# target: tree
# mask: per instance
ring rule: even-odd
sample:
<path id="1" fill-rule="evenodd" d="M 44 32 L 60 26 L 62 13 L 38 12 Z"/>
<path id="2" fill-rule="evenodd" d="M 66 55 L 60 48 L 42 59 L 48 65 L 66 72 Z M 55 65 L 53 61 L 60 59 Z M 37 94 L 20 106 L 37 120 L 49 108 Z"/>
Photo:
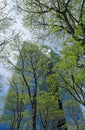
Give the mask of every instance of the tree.
<path id="1" fill-rule="evenodd" d="M 61 111 L 59 108 L 58 99 L 56 99 L 56 97 L 50 92 L 41 91 L 39 96 L 37 98 L 38 106 L 37 107 L 37 111 L 39 119 L 44 129 L 45 130 L 53 129 L 54 130 L 57 128 L 57 129 L 60 129 L 60 127 L 58 128 L 58 124 L 59 126 L 58 121 L 62 118 L 64 118 L 64 114 L 62 109 Z M 54 122 L 54 120 L 56 119 L 56 125 L 54 125 L 55 120 Z"/>
<path id="2" fill-rule="evenodd" d="M 64 84 L 60 85 L 63 89 L 63 86 L 65 86 L 66 90 L 69 91 L 72 96 L 74 96 L 77 101 L 84 105 L 84 90 L 83 92 L 84 86 L 83 87 L 84 79 L 84 64 L 80 64 L 82 58 L 83 59 L 84 59 L 85 53 L 85 26 L 84 24 L 85 20 L 84 16 L 85 0 L 79 1 L 81 0 L 74 0 L 76 1 L 68 0 L 40 0 L 42 1 L 36 0 L 32 0 L 28 1 L 22 2 L 21 7 L 18 3 L 18 9 L 24 12 L 23 18 L 24 24 L 27 28 L 28 25 L 38 29 L 43 29 L 45 30 L 41 32 L 45 34 L 46 34 L 45 31 L 49 32 L 51 39 L 55 36 L 57 36 L 58 32 L 63 36 L 63 33 L 66 38 L 66 42 L 67 46 L 65 51 L 63 51 L 63 55 L 61 59 L 60 65 L 66 64 L 64 66 L 65 69 L 63 70 L 62 66 L 61 66 L 61 70 L 57 71 L 60 76 L 60 81 L 63 81 Z M 70 52 L 72 53 L 70 56 L 69 49 L 74 50 Z M 67 50 L 69 54 L 67 55 L 66 56 L 66 52 Z M 67 62 L 66 60 L 63 60 L 63 58 L 67 58 Z M 67 75 L 69 78 L 66 77 L 67 73 L 71 73 Z M 70 64 L 67 63 L 70 61 Z M 73 68 L 71 70 L 70 66 L 71 67 Z M 76 89 L 74 86 L 75 83 Z M 76 63 L 72 63 L 73 61 Z M 81 94 L 82 96 L 82 97 L 80 96 Z M 65 75 L 62 74 L 64 73 Z M 68 36 L 68 40 L 67 38 Z M 74 70 L 75 68 L 75 72 Z M 78 72 L 78 76 L 77 74 Z"/>
<path id="3" fill-rule="evenodd" d="M 19 76 L 20 74 L 19 82 L 23 83 L 25 87 L 25 88 L 27 91 L 29 98 L 29 104 L 28 104 L 31 109 L 30 114 L 31 112 L 31 118 L 30 118 L 32 121 L 31 127 L 33 127 L 30 129 L 35 130 L 36 128 L 36 120 L 37 104 L 37 96 L 38 92 L 41 88 L 43 85 L 45 88 L 46 82 L 45 84 L 46 80 L 45 79 L 47 74 L 48 68 L 48 64 L 49 62 L 48 57 L 45 56 L 45 54 L 43 54 L 40 50 L 37 45 L 30 43 L 25 42 L 21 50 L 18 45 L 19 57 L 18 64 L 15 66 L 9 59 L 8 57 L 7 61 L 10 61 L 10 62 L 14 68 L 16 73 L 18 73 Z"/>
<path id="4" fill-rule="evenodd" d="M 71 97 L 71 100 L 69 96 L 68 99 L 69 97 L 68 101 L 65 101 L 64 104 L 64 108 L 67 118 L 67 122 L 69 127 L 73 130 L 74 129 L 79 130 L 83 129 L 84 123 L 84 121 L 82 113 L 79 105 L 75 100 L 76 99 L 72 99 Z"/>
<path id="5" fill-rule="evenodd" d="M 52 108 L 49 108 L 49 119 L 46 120 L 47 124 L 51 121 L 52 125 L 53 125 L 53 129 L 57 129 L 55 127 L 57 127 L 56 124 L 57 121 L 58 125 L 58 128 L 60 128 L 64 125 L 65 125 L 64 113 L 62 112 L 63 118 L 62 117 L 62 116 L 56 114 L 57 117 L 55 118 L 54 116 L 55 110 L 57 107 L 55 104 L 58 100 L 58 112 L 64 111 L 63 110 L 62 105 L 59 104 L 61 104 L 60 99 L 60 94 L 58 90 L 56 90 L 56 86 L 55 88 L 57 82 L 55 82 L 55 84 L 52 89 L 52 84 L 50 82 L 50 85 L 48 84 L 46 79 L 52 72 L 53 62 L 50 57 L 48 57 L 49 55 L 44 54 L 44 51 L 41 52 L 41 48 L 40 48 L 35 44 L 28 42 L 24 42 L 22 49 L 18 46 L 17 50 L 19 54 L 19 57 L 17 65 L 14 65 L 12 61 L 9 60 L 11 59 L 7 57 L 7 63 L 9 63 L 12 65 L 12 69 L 14 69 L 15 70 L 13 78 L 13 81 L 11 81 L 12 83 L 14 80 L 14 83 L 17 83 L 13 85 L 17 85 L 17 90 L 20 92 L 21 90 L 21 94 L 23 93 L 23 91 L 22 91 L 24 87 L 24 95 L 25 94 L 27 94 L 29 98 L 28 97 L 28 102 L 27 106 L 30 108 L 28 110 L 30 114 L 30 118 L 26 121 L 26 125 L 28 124 L 30 128 L 33 130 L 37 129 L 36 123 L 37 111 L 38 103 L 38 99 L 37 101 L 38 96 L 42 97 L 43 96 L 42 94 L 40 95 L 39 91 L 44 91 L 44 94 L 46 91 L 46 95 L 44 96 L 48 95 L 48 97 L 45 101 L 49 100 L 49 98 L 52 98 L 53 102 L 54 101 L 56 102 L 53 104 L 55 107 L 53 110 L 52 114 L 51 111 Z M 21 126 L 23 120 L 20 122 L 19 123 L 21 124 L 18 124 L 18 128 L 21 128 L 22 124 Z M 52 95 L 49 94 L 51 93 L 47 93 L 47 91 L 51 92 L 52 90 Z M 51 102 L 52 104 L 52 101 L 47 101 L 49 102 L 48 107 Z M 48 51 L 47 47 L 46 49 L 45 47 L 46 52 Z M 55 99 L 53 95 L 55 95 L 56 99 Z M 17 98 L 20 98 L 19 94 L 18 95 L 19 97 Z M 22 113 L 21 111 L 20 109 L 20 113 Z M 29 122 L 31 122 L 30 125 L 29 124 Z M 48 79 L 51 81 L 53 80 Z M 17 100 L 16 97 L 15 100 Z M 52 122 L 51 119 L 51 117 L 52 118 Z M 47 125 L 45 126 L 46 128 L 47 126 Z M 48 86 L 50 86 L 51 84 L 51 87 Z M 43 108 L 44 110 L 44 105 Z M 44 123 L 44 118 L 43 121 Z M 66 130 L 66 125 L 65 128 Z M 18 89 L 20 88 L 20 90 Z M 13 89 L 12 91 L 14 91 Z M 57 93 L 58 91 L 58 95 Z M 41 111 L 43 111 L 42 109 Z M 42 103 L 43 105 L 43 102 Z M 16 105 L 15 106 L 16 108 Z M 59 116 L 61 117 L 58 117 Z M 54 121 L 53 119 L 54 118 Z M 28 123 L 27 122 L 28 120 Z"/>
<path id="6" fill-rule="evenodd" d="M 70 93 L 71 96 L 73 96 L 73 98 L 81 104 L 85 106 L 85 93 L 84 89 L 85 75 L 85 66 L 84 55 L 82 58 L 84 48 L 79 44 L 79 42 L 69 44 L 66 42 L 63 46 L 63 48 L 60 54 L 61 56 L 59 58 L 54 59 L 56 60 L 57 59 L 58 61 L 55 65 L 53 69 L 52 68 L 53 73 L 48 76 L 47 81 L 50 86 L 52 92 L 54 89 L 54 91 L 59 89 L 61 94 L 63 92 L 61 91 L 66 91 L 66 93 Z M 77 59 L 77 57 L 80 57 L 80 60 Z M 72 41 L 73 43 L 73 38 Z"/>
<path id="7" fill-rule="evenodd" d="M 23 13 L 27 13 L 24 16 L 25 23 L 28 25 L 36 26 L 41 28 L 45 27 L 43 28 L 50 30 L 50 33 L 54 35 L 58 32 L 58 31 L 63 32 L 67 34 L 70 34 L 75 40 L 79 40 L 79 39 L 84 41 L 84 36 L 85 35 L 81 36 L 83 38 L 80 38 L 80 35 L 84 34 L 84 21 L 85 21 L 84 17 L 84 13 L 85 1 L 83 0 L 82 1 L 76 0 L 75 1 L 69 0 L 40 0 L 42 1 L 36 0 L 29 0 L 31 1 L 26 0 L 25 2 L 21 1 L 20 0 L 21 4 L 20 6 L 17 2 L 17 8 L 21 10 L 25 12 Z"/>
<path id="8" fill-rule="evenodd" d="M 60 61 L 58 65 L 57 63 L 57 70 L 55 66 L 54 72 L 55 71 L 56 71 L 56 75 L 58 80 L 59 80 L 59 86 L 70 93 L 74 98 L 75 99 L 80 103 L 85 106 L 84 101 L 85 103 L 85 97 L 84 84 L 85 80 L 83 79 L 85 79 L 84 66 L 83 68 L 80 66 L 84 65 L 84 58 L 83 60 L 83 64 L 81 61 L 77 62 L 76 63 L 77 57 L 77 55 L 80 55 L 81 59 L 80 60 L 82 59 L 83 51 L 84 48 L 80 46 L 78 42 L 77 43 L 69 45 L 65 45 L 61 53 L 62 56 Z"/>
<path id="9" fill-rule="evenodd" d="M 10 128 L 10 130 L 11 130 L 15 129 L 20 130 L 21 126 L 22 128 L 22 124 L 25 120 L 26 122 L 27 120 L 26 118 L 28 117 L 29 119 L 29 113 L 26 109 L 26 107 L 28 103 L 28 98 L 29 98 L 27 93 L 24 91 L 26 91 L 24 87 L 22 81 L 21 84 L 20 84 L 19 84 L 19 80 L 16 78 L 20 78 L 16 75 L 16 77 L 13 77 L 12 81 L 10 85 L 11 85 L 11 87 L 7 95 L 5 104 L 4 113 L 2 116 L 1 121 L 2 119 L 2 122 L 7 124 Z M 29 123 L 27 122 L 24 124 Z M 22 86 L 18 86 L 20 85 L 21 85 Z"/>

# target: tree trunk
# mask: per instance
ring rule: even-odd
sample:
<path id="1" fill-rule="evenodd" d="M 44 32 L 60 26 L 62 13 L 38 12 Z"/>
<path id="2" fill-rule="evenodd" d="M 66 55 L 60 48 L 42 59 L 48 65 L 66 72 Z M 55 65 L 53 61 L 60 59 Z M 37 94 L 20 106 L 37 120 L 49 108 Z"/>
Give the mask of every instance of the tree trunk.
<path id="1" fill-rule="evenodd" d="M 37 108 L 36 97 L 33 99 L 32 106 L 32 130 L 36 130 L 36 110 Z"/>
<path id="2" fill-rule="evenodd" d="M 19 130 L 20 126 L 20 123 L 18 121 L 17 126 L 17 130 Z"/>
<path id="3" fill-rule="evenodd" d="M 77 130 L 79 130 L 79 126 L 77 124 L 76 128 L 77 126 Z"/>
<path id="4" fill-rule="evenodd" d="M 48 127 L 44 126 L 44 130 L 47 130 L 47 128 Z"/>
<path id="5" fill-rule="evenodd" d="M 79 128 L 78 122 L 75 122 L 75 123 L 77 130 L 81 130 Z"/>

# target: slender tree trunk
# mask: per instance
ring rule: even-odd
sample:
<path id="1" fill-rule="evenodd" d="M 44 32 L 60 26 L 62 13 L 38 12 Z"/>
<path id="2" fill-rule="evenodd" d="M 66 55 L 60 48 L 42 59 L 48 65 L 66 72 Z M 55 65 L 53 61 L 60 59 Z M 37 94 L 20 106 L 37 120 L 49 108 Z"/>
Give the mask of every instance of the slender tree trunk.
<path id="1" fill-rule="evenodd" d="M 36 130 L 36 110 L 37 108 L 36 97 L 33 99 L 32 108 L 32 130 Z"/>
<path id="2" fill-rule="evenodd" d="M 22 112 L 18 113 L 17 120 L 17 130 L 21 129 L 20 128 L 22 118 L 21 113 Z"/>
<path id="3" fill-rule="evenodd" d="M 10 130 L 14 130 L 15 128 L 14 124 L 10 126 Z"/>
<path id="4" fill-rule="evenodd" d="M 52 120 L 52 130 L 55 130 L 54 122 Z"/>
<path id="5" fill-rule="evenodd" d="M 77 124 L 77 130 L 79 130 L 79 126 Z"/>
<path id="6" fill-rule="evenodd" d="M 36 130 L 36 118 L 37 104 L 37 99 L 36 101 L 37 93 L 37 79 L 35 70 L 33 64 L 32 60 L 31 63 L 33 71 L 34 80 L 35 84 L 33 97 L 32 106 L 32 130 Z"/>
<path id="7" fill-rule="evenodd" d="M 77 130 L 80 130 L 79 127 L 78 123 L 76 121 L 75 123 Z"/>
<path id="8" fill-rule="evenodd" d="M 47 128 L 48 127 L 44 126 L 44 130 L 47 130 Z"/>
<path id="9" fill-rule="evenodd" d="M 19 130 L 20 126 L 20 123 L 18 121 L 17 126 L 17 130 Z"/>
<path id="10" fill-rule="evenodd" d="M 12 125 L 10 125 L 10 130 L 13 130 L 15 127 L 14 122 L 13 120 Z"/>
<path id="11" fill-rule="evenodd" d="M 10 126 L 10 130 L 13 130 L 13 128 L 14 127 Z"/>

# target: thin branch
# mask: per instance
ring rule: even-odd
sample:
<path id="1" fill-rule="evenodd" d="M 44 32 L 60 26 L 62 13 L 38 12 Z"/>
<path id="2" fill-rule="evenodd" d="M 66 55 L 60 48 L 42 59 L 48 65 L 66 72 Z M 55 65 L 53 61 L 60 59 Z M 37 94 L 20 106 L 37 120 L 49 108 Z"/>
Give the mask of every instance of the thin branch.
<path id="1" fill-rule="evenodd" d="M 83 0 L 82 3 L 80 12 L 79 21 L 80 22 L 82 20 L 83 12 L 85 1 L 85 0 Z"/>
<path id="2" fill-rule="evenodd" d="M 18 9 L 23 10 L 21 11 L 33 14 L 38 13 L 38 14 L 49 13 L 47 12 L 51 11 L 51 9 L 47 10 L 39 11 L 31 11 L 24 9 L 18 5 Z"/>
<path id="3" fill-rule="evenodd" d="M 67 11 L 71 20 L 74 22 L 74 20 L 77 24 L 78 22 L 78 21 L 71 13 L 67 8 Z"/>

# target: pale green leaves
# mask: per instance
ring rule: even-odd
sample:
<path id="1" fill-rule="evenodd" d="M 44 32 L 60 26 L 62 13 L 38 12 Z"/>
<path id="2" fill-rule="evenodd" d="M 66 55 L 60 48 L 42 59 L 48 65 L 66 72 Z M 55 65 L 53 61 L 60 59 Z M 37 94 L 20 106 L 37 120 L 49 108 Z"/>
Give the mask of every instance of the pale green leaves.
<path id="1" fill-rule="evenodd" d="M 56 100 L 55 96 L 52 95 L 52 93 L 42 91 L 40 94 L 40 96 L 38 96 L 37 100 L 38 104 L 37 108 L 38 110 L 38 114 L 42 114 L 41 115 L 44 121 L 46 118 L 48 121 L 56 118 L 59 111 L 58 108 L 59 108 L 58 104 L 58 100 Z"/>

